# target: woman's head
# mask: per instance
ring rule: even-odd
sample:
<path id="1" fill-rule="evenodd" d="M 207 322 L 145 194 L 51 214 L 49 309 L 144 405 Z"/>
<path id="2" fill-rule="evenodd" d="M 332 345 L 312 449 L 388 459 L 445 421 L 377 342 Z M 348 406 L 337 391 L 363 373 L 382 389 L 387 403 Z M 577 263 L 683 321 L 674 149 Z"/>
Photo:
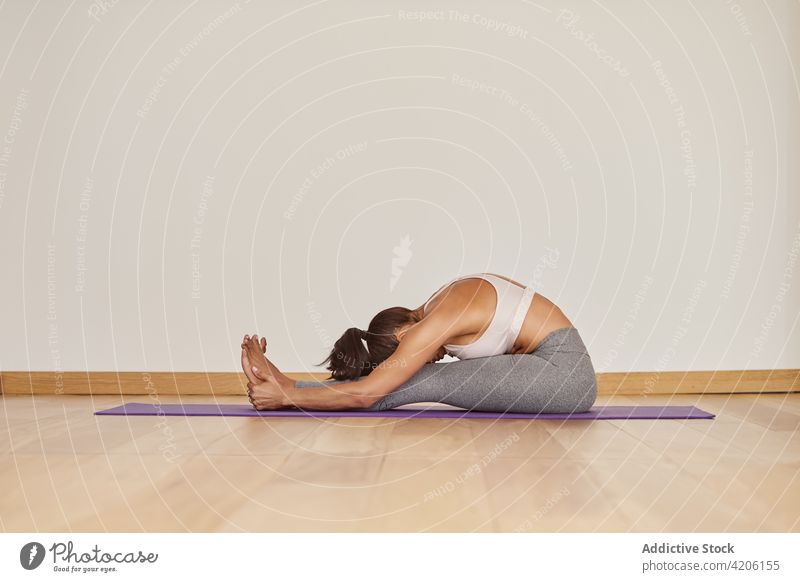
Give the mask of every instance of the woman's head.
<path id="1" fill-rule="evenodd" d="M 399 345 L 399 341 L 395 335 L 400 329 L 417 321 L 417 316 L 414 310 L 399 306 L 385 309 L 373 317 L 366 331 L 355 327 L 348 328 L 336 342 L 330 354 L 320 365 L 329 364 L 325 367 L 331 372 L 330 378 L 337 380 L 353 380 L 369 373 L 377 366 L 393 354 Z"/>

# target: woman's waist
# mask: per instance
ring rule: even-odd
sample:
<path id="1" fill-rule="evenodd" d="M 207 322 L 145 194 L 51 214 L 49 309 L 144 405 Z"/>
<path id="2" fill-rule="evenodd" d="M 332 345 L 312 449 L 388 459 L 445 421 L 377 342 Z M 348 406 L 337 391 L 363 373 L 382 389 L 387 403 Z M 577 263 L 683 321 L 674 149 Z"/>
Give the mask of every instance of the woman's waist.
<path id="1" fill-rule="evenodd" d="M 589 353 L 577 328 L 570 325 L 549 331 L 530 353 L 538 354 L 542 354 L 546 352 L 572 352 Z"/>
<path id="2" fill-rule="evenodd" d="M 514 344 L 515 350 L 519 352 L 530 353 L 535 349 L 554 331 L 565 328 L 574 327 L 572 323 L 555 304 L 539 293 L 534 293 L 533 297 L 520 325 L 518 334 Z"/>

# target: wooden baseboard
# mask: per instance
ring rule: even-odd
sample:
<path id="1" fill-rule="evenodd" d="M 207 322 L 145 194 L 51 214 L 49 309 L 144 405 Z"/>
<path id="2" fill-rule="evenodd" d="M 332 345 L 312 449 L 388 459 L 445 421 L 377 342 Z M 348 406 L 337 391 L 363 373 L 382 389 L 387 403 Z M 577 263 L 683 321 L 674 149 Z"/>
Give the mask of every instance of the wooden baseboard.
<path id="1" fill-rule="evenodd" d="M 151 395 L 229 395 L 244 394 L 246 390 L 245 374 L 234 372 L 108 372 L 102 371 L 80 372 L 30 372 L 10 371 L 0 373 L 0 392 L 7 394 L 33 394 L 98 395 L 102 394 Z M 701 394 L 800 392 L 800 369 L 775 369 L 771 370 L 735 370 L 676 372 L 615 372 L 598 374 L 598 393 L 602 395 Z M 286 373 L 290 377 L 300 380 L 322 380 L 328 375 L 320 373 Z"/>

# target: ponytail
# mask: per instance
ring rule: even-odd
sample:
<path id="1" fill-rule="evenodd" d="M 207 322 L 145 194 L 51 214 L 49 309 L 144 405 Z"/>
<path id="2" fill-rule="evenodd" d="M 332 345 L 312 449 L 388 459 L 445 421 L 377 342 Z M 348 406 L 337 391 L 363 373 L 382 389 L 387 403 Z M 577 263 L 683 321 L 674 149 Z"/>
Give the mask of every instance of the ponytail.
<path id="1" fill-rule="evenodd" d="M 371 369 L 369 358 L 369 352 L 362 340 L 366 340 L 367 332 L 356 327 L 352 327 L 347 329 L 335 344 L 330 354 L 320 365 L 329 364 L 325 367 L 331 371 L 331 378 L 338 380 L 353 380 L 368 373 Z"/>

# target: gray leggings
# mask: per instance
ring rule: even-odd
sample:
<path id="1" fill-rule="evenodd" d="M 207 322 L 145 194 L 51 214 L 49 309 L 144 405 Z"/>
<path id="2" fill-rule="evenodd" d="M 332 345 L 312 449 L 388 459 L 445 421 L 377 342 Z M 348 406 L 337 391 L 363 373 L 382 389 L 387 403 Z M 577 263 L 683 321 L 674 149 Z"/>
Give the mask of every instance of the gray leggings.
<path id="1" fill-rule="evenodd" d="M 588 410 L 595 402 L 597 391 L 595 372 L 588 352 L 576 328 L 566 327 L 551 332 L 531 354 L 508 354 L 448 362 L 426 364 L 407 381 L 367 409 L 381 411 L 412 403 L 427 402 L 439 402 L 465 409 L 498 412 L 522 412 L 531 413 L 580 412 Z M 325 381 L 296 381 L 296 387 L 323 387 L 349 382 L 329 380 Z"/>

